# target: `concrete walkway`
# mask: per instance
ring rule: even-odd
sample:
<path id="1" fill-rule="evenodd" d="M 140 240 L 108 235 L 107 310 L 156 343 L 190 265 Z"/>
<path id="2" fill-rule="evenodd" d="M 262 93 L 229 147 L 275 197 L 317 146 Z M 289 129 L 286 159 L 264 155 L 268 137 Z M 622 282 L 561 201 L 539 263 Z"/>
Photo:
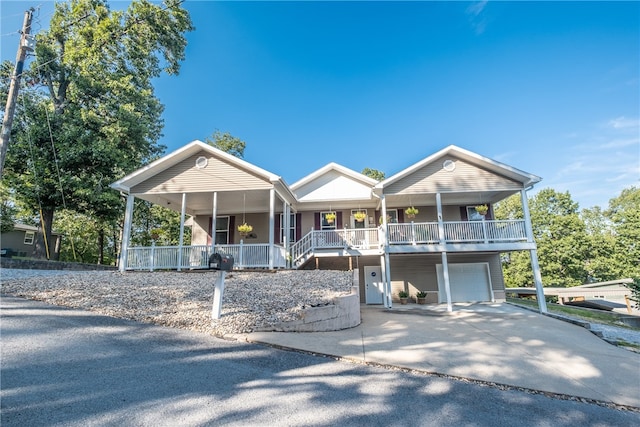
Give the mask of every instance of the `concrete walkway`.
<path id="1" fill-rule="evenodd" d="M 470 305 L 455 305 L 453 313 L 448 313 L 443 306 L 394 306 L 394 310 L 387 310 L 379 306 L 362 306 L 362 324 L 354 328 L 336 332 L 310 333 L 255 332 L 246 336 L 247 341 L 272 345 L 339 357 L 359 362 L 387 365 L 566 395 L 575 396 L 640 408 L 640 354 L 616 347 L 600 339 L 584 328 L 507 304 L 474 304 Z"/>

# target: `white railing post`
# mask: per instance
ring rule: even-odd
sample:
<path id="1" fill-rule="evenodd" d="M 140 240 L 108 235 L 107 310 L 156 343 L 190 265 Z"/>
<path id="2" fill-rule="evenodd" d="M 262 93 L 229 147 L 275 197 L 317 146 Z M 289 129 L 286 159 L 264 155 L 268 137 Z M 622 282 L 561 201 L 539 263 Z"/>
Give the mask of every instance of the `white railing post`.
<path id="1" fill-rule="evenodd" d="M 177 271 L 181 271 L 182 265 L 182 249 L 184 242 L 184 225 L 186 213 L 186 193 L 182 193 L 182 201 L 180 221 L 179 247 L 178 258 L 178 266 Z"/>
<path id="2" fill-rule="evenodd" d="M 152 244 L 150 254 L 150 271 L 153 272 L 154 268 L 155 247 L 155 241 L 152 241 Z"/>
<path id="3" fill-rule="evenodd" d="M 411 221 L 411 233 L 412 245 L 416 245 L 416 240 L 415 225 L 414 221 Z"/>
<path id="4" fill-rule="evenodd" d="M 238 266 L 242 268 L 244 267 L 244 259 L 243 261 L 244 255 L 244 243 L 243 239 L 240 240 L 239 251 L 239 257 Z"/>
<path id="5" fill-rule="evenodd" d="M 488 240 L 486 222 L 484 218 L 483 218 L 481 222 L 482 222 L 482 230 L 484 243 L 488 243 Z"/>

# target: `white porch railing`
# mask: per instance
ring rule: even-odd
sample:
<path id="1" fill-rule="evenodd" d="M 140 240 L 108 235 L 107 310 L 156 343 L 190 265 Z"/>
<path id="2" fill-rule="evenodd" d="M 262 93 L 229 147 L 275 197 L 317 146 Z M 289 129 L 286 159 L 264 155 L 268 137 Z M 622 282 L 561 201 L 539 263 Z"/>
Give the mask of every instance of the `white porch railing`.
<path id="1" fill-rule="evenodd" d="M 193 245 L 191 246 L 167 246 L 133 247 L 128 248 L 126 270 L 133 270 L 186 269 L 208 268 L 208 256 L 212 253 L 210 245 Z M 245 244 L 241 243 L 230 245 L 216 245 L 214 251 L 234 257 L 234 268 L 270 268 L 270 244 Z M 273 246 L 274 257 L 273 268 L 282 268 L 287 267 L 285 249 L 277 245 Z M 180 252 L 183 254 L 180 261 Z"/>
<path id="2" fill-rule="evenodd" d="M 291 258 L 294 265 L 298 265 L 318 250 L 331 249 L 343 249 L 364 250 L 380 248 L 384 241 L 381 227 L 361 229 L 316 230 L 311 231 L 291 247 Z M 206 245 L 176 247 L 172 246 L 130 247 L 127 253 L 127 270 L 182 269 L 207 268 L 211 247 Z M 527 240 L 524 220 L 488 220 L 484 221 L 448 221 L 443 223 L 445 243 L 488 243 L 521 242 Z M 438 222 L 425 223 L 414 223 L 388 224 L 388 245 L 427 245 L 440 243 Z M 269 244 L 241 244 L 223 245 L 216 245 L 214 251 L 234 257 L 234 268 L 270 268 L 271 248 Z M 273 268 L 284 268 L 288 266 L 285 247 L 273 245 Z M 181 265 L 179 265 L 180 251 L 182 251 Z"/>
<path id="3" fill-rule="evenodd" d="M 263 244 L 247 244 L 241 243 L 239 244 L 234 244 L 216 245 L 214 251 L 223 254 L 232 255 L 234 259 L 234 268 L 270 268 L 270 258 L 269 254 L 271 246 L 267 243 Z M 286 252 L 284 247 L 276 245 L 273 246 L 274 254 L 273 268 L 283 268 L 287 266 L 286 261 Z"/>
<path id="4" fill-rule="evenodd" d="M 384 240 L 381 228 L 369 228 L 367 229 L 320 230 L 313 230 L 292 246 L 291 254 L 294 264 L 298 264 L 311 255 L 315 250 L 344 248 L 355 249 L 378 249 Z M 484 243 L 519 242 L 527 240 L 524 220 L 486 220 L 484 221 L 448 221 L 443 223 L 444 229 L 444 243 Z M 427 245 L 440 243 L 438 223 L 434 222 L 396 223 L 388 224 L 388 245 Z"/>
<path id="5" fill-rule="evenodd" d="M 368 249 L 378 248 L 380 244 L 380 237 L 378 228 L 366 228 L 364 229 L 348 229 L 326 230 L 312 230 L 301 239 L 292 245 L 291 252 L 292 259 L 294 263 L 302 260 L 316 250 L 320 249 L 337 249 L 341 248 Z"/>
<path id="6" fill-rule="evenodd" d="M 525 225 L 524 220 L 488 220 L 484 221 L 457 221 L 444 223 L 445 240 L 447 243 L 478 242 L 490 243 L 499 242 L 514 242 L 527 240 Z"/>

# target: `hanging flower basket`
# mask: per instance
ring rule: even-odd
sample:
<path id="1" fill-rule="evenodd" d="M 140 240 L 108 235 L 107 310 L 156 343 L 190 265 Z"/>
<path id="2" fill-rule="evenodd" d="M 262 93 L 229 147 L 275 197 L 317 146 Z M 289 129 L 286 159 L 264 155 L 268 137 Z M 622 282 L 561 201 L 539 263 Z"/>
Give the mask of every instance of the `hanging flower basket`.
<path id="1" fill-rule="evenodd" d="M 366 218 L 367 214 L 364 212 L 359 211 L 359 212 L 354 213 L 354 219 L 358 222 L 363 222 Z"/>
<path id="2" fill-rule="evenodd" d="M 415 218 L 415 217 L 419 212 L 420 211 L 416 208 L 412 206 L 410 207 L 409 207 L 404 211 L 408 218 Z"/>
<path id="3" fill-rule="evenodd" d="M 486 204 L 482 204 L 482 205 L 475 206 L 475 209 L 477 213 L 483 216 L 487 214 L 488 210 L 488 206 Z"/>
<path id="4" fill-rule="evenodd" d="M 382 216 L 380 216 L 379 219 L 379 224 L 382 225 L 383 225 L 384 221 L 384 217 Z M 391 223 L 392 217 L 389 215 L 386 216 L 387 223 Z"/>
<path id="5" fill-rule="evenodd" d="M 245 223 L 243 224 L 242 224 L 237 227 L 239 234 L 243 237 L 249 236 L 247 235 L 252 232 L 253 228 L 252 226 Z"/>
<path id="6" fill-rule="evenodd" d="M 336 216 L 336 214 L 334 213 L 326 213 L 324 217 L 327 223 L 329 224 L 333 224 L 335 220 Z"/>

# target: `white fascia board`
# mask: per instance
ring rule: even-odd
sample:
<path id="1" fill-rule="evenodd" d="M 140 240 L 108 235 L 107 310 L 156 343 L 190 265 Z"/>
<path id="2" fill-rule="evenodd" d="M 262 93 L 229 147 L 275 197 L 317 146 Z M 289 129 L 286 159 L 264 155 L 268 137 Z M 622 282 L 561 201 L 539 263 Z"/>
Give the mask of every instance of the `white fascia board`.
<path id="1" fill-rule="evenodd" d="M 223 159 L 243 169 L 249 170 L 258 175 L 273 183 L 281 182 L 286 187 L 280 176 L 274 174 L 256 166 L 244 160 L 211 146 L 199 140 L 195 140 L 171 153 L 164 156 L 139 169 L 111 184 L 110 187 L 116 190 L 128 193 L 132 187 L 178 163 L 193 154 L 199 151 L 205 151 L 215 156 Z"/>
<path id="2" fill-rule="evenodd" d="M 333 162 L 332 162 L 302 178 L 291 185 L 291 189 L 294 191 L 304 185 L 312 181 L 333 170 L 359 181 L 367 185 L 374 186 L 378 181 L 365 175 Z"/>
<path id="3" fill-rule="evenodd" d="M 523 183 L 523 186 L 528 187 L 542 180 L 539 176 L 531 174 L 505 164 L 477 154 L 454 145 L 450 145 L 401 171 L 390 177 L 378 183 L 374 188 L 374 193 L 378 196 L 382 194 L 385 187 L 411 174 L 432 162 L 447 155 L 453 155 L 477 165 L 482 165 L 493 171 Z"/>

